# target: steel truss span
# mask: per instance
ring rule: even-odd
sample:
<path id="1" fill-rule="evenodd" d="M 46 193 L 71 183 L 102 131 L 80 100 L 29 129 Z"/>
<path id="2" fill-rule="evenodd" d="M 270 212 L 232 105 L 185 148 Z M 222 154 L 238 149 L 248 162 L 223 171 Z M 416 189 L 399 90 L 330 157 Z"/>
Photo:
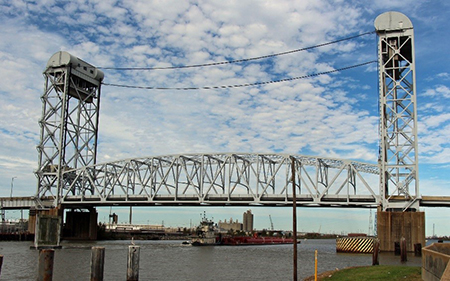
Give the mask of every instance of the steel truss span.
<path id="1" fill-rule="evenodd" d="M 295 163 L 296 200 L 299 206 L 377 207 L 380 203 L 378 189 L 379 169 L 378 165 L 339 159 L 312 157 L 308 156 L 279 154 L 222 153 L 220 154 L 189 154 L 130 159 L 74 169 L 63 172 L 64 185 L 60 192 L 60 203 L 64 205 L 96 206 L 125 205 L 141 205 L 145 206 L 158 205 L 214 205 L 218 206 L 231 205 L 244 205 L 280 206 L 292 204 L 292 179 L 291 164 Z"/>

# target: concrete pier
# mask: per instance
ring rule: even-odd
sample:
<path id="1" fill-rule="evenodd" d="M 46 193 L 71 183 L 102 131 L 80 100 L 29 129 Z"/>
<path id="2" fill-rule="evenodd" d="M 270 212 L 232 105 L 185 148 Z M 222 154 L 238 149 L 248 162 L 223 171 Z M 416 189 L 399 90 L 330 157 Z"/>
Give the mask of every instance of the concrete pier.
<path id="1" fill-rule="evenodd" d="M 53 209 L 39 210 L 30 210 L 29 221 L 29 225 L 28 229 L 31 234 L 35 234 L 35 248 L 50 247 L 59 247 L 60 239 L 93 240 L 97 240 L 97 219 L 98 215 L 95 208 L 90 208 L 83 212 L 71 210 L 67 211 L 64 226 L 62 229 L 63 216 L 64 212 L 62 208 L 51 208 Z"/>
<path id="2" fill-rule="evenodd" d="M 402 238 L 406 238 L 406 250 L 409 252 L 413 252 L 415 248 L 415 244 L 420 244 L 425 247 L 425 212 L 421 212 L 383 211 L 379 210 L 377 213 L 377 232 L 380 243 L 380 251 L 389 251 L 393 252 L 395 249 L 395 243 L 400 243 Z"/>
<path id="3" fill-rule="evenodd" d="M 62 212 L 60 208 L 51 208 L 53 209 L 40 210 L 36 210 L 36 212 L 30 212 L 29 229 L 31 233 L 35 232 L 34 247 L 37 248 L 52 248 L 60 246 L 60 239 L 62 216 Z"/>
<path id="4" fill-rule="evenodd" d="M 64 239 L 90 240 L 97 240 L 97 219 L 98 215 L 95 208 L 91 208 L 84 212 L 71 210 L 71 211 L 66 212 L 66 216 L 65 225 L 63 231 L 63 235 Z"/>

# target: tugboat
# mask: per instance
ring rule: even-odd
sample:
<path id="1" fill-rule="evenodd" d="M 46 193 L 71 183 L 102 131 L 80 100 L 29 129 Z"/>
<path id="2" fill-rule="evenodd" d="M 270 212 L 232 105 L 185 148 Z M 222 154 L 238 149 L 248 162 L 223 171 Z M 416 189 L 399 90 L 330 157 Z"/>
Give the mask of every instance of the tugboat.
<path id="1" fill-rule="evenodd" d="M 212 220 L 207 219 L 205 212 L 204 213 L 202 219 L 199 226 L 197 228 L 197 237 L 196 237 L 191 240 L 191 244 L 194 246 L 200 246 L 219 245 L 220 243 L 220 238 L 217 228 Z"/>

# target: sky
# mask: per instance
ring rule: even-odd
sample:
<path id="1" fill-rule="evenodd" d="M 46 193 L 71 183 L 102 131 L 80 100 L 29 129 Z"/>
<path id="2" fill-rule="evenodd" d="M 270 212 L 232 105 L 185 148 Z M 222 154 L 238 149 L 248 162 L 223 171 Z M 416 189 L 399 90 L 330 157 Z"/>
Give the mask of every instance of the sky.
<path id="1" fill-rule="evenodd" d="M 210 63 L 259 57 L 316 45 L 372 31 L 375 18 L 386 11 L 399 11 L 411 19 L 415 33 L 420 195 L 450 195 L 450 68 L 448 20 L 450 16 L 450 3 L 444 0 L 426 1 L 403 0 L 359 1 L 292 0 L 266 1 L 161 1 L 134 0 L 130 1 L 62 1 L 44 0 L 40 1 L 0 0 L 0 157 L 0 196 L 30 196 L 36 193 L 37 180 L 33 173 L 37 167 L 38 121 L 42 113 L 41 95 L 44 89 L 43 72 L 49 58 L 58 51 L 66 51 L 98 67 L 163 67 Z M 130 158 L 172 154 L 226 152 L 283 153 L 350 159 L 377 164 L 378 154 L 378 79 L 376 63 L 363 66 L 330 74 L 284 82 L 245 87 L 205 90 L 150 90 L 123 88 L 103 85 L 100 110 L 98 163 Z M 377 36 L 370 34 L 322 47 L 266 59 L 214 66 L 173 70 L 127 71 L 104 69 L 104 83 L 166 88 L 219 86 L 272 81 L 328 71 L 377 59 Z M 327 209 L 299 208 L 299 230 L 333 233 L 350 232 L 368 232 L 371 214 L 368 210 Z M 133 208 L 133 222 L 185 226 L 198 223 L 203 208 L 156 208 Z M 274 208 L 253 208 L 256 228 L 269 228 L 269 213 L 276 228 L 290 229 L 292 222 L 291 209 L 278 207 Z M 426 208 L 426 234 L 450 235 L 450 208 Z M 247 208 L 227 207 L 211 207 L 205 211 L 217 220 L 240 219 Z M 111 211 L 119 213 L 119 221 L 128 221 L 128 208 L 118 208 Z M 107 221 L 110 209 L 99 209 L 99 220 Z M 19 210 L 7 213 L 10 218 L 20 217 Z"/>

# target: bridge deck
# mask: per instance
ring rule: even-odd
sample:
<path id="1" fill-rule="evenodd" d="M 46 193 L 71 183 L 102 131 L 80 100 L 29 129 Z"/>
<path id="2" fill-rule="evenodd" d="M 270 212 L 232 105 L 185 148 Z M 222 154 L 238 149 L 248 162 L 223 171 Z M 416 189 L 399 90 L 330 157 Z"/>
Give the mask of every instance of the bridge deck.
<path id="1" fill-rule="evenodd" d="M 192 194 L 185 195 L 179 195 L 175 197 L 168 195 L 158 195 L 150 199 L 146 196 L 139 195 L 127 196 L 117 196 L 109 197 L 104 200 L 96 196 L 86 197 L 88 196 L 72 196 L 64 201 L 64 205 L 79 205 L 106 206 L 116 205 L 135 206 L 159 206 L 163 205 L 178 206 L 203 206 L 205 205 L 218 206 L 285 206 L 292 205 L 293 196 L 287 196 L 282 194 L 264 195 L 256 197 L 250 194 L 246 195 L 240 194 L 236 195 L 222 194 L 211 194 L 203 198 L 197 196 Z M 296 197 L 298 206 L 334 206 L 339 205 L 342 207 L 376 207 L 376 198 L 372 196 L 365 196 L 355 195 L 350 197 L 339 195 L 328 195 L 321 198 L 315 198 L 308 195 L 298 195 Z"/>
<path id="2" fill-rule="evenodd" d="M 420 203 L 420 206 L 427 207 L 450 207 L 450 196 L 422 196 L 422 199 Z"/>
<path id="3" fill-rule="evenodd" d="M 145 196 L 117 196 L 109 198 L 109 200 L 100 200 L 97 196 L 90 197 L 73 196 L 62 205 L 67 207 L 76 206 L 96 207 L 107 206 L 208 206 L 292 206 L 292 196 L 287 197 L 279 195 L 262 196 L 259 201 L 255 201 L 253 196 L 233 195 L 232 196 L 217 194 L 199 202 L 198 197 L 191 195 L 178 196 L 176 201 L 171 197 L 159 196 L 150 201 Z M 377 208 L 376 201 L 372 196 L 353 196 L 349 197 L 337 195 L 328 195 L 323 197 L 320 201 L 309 196 L 301 195 L 297 196 L 298 207 L 334 207 L 367 208 Z M 10 210 L 17 209 L 29 209 L 37 206 L 35 197 L 0 197 L 0 209 Z M 419 201 L 421 207 L 450 207 L 450 196 L 423 196 Z M 44 198 L 39 201 L 45 207 L 51 207 L 53 203 L 52 198 Z M 348 204 L 338 204 L 344 202 Z"/>

